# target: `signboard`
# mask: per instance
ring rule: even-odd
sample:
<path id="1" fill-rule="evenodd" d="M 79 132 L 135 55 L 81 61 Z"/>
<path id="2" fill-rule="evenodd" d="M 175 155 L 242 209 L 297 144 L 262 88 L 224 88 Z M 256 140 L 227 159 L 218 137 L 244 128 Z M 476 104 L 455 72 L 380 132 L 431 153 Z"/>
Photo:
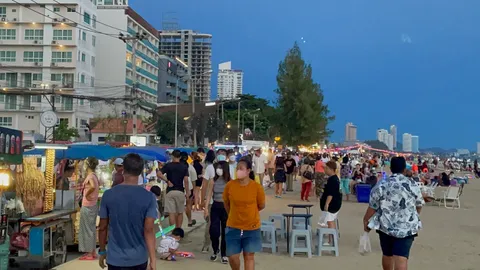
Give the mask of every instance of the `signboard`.
<path id="1" fill-rule="evenodd" d="M 130 136 L 130 143 L 136 146 L 140 146 L 142 147 L 146 146 L 146 137 L 144 136 Z"/>
<path id="2" fill-rule="evenodd" d="M 0 161 L 9 164 L 22 164 L 23 160 L 23 149 L 22 145 L 23 137 L 23 132 L 18 130 L 11 129 L 2 127 L 0 127 Z"/>
<path id="3" fill-rule="evenodd" d="M 55 126 L 57 124 L 58 118 L 55 112 L 51 111 L 46 111 L 41 114 L 40 119 L 41 124 L 47 128 L 51 128 Z"/>

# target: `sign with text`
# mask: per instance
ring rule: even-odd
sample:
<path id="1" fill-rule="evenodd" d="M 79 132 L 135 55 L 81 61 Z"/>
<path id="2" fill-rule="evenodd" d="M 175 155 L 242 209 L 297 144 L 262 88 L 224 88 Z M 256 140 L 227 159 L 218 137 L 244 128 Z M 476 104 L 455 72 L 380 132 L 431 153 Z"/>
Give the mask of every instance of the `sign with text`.
<path id="1" fill-rule="evenodd" d="M 0 127 L 0 161 L 9 164 L 22 164 L 23 160 L 23 149 L 22 145 L 23 137 L 23 132 L 18 130 L 11 129 L 2 127 Z"/>

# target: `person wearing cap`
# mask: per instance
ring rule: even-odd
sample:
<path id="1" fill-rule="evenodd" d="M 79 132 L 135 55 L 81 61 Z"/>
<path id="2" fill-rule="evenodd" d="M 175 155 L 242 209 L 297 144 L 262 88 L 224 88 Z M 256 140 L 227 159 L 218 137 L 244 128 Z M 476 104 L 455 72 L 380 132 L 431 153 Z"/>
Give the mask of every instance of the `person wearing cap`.
<path id="1" fill-rule="evenodd" d="M 113 162 L 114 164 L 115 170 L 113 171 L 112 176 L 112 183 L 111 187 L 113 187 L 124 182 L 123 171 L 123 160 L 122 158 L 118 158 Z"/>

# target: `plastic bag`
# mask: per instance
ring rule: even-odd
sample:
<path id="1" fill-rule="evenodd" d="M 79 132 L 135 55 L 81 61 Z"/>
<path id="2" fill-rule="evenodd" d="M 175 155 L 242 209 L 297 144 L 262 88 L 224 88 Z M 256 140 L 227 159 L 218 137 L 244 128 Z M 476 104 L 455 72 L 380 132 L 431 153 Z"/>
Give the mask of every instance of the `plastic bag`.
<path id="1" fill-rule="evenodd" d="M 363 255 L 363 254 L 370 253 L 371 251 L 371 245 L 369 235 L 367 232 L 365 232 L 360 236 L 359 243 L 359 247 L 358 249 L 359 253 Z"/>

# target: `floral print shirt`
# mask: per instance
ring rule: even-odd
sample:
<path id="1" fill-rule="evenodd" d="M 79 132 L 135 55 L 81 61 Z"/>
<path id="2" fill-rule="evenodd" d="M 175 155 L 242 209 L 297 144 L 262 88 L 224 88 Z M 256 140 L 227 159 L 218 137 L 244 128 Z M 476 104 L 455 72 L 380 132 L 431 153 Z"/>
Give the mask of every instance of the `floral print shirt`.
<path id="1" fill-rule="evenodd" d="M 415 181 L 400 174 L 395 174 L 380 182 L 371 190 L 369 206 L 376 211 L 375 215 L 369 221 L 368 227 L 372 229 L 378 230 L 388 235 L 398 238 L 403 238 L 416 235 L 418 231 L 421 227 L 421 223 L 416 208 L 425 204 L 419 185 Z"/>

